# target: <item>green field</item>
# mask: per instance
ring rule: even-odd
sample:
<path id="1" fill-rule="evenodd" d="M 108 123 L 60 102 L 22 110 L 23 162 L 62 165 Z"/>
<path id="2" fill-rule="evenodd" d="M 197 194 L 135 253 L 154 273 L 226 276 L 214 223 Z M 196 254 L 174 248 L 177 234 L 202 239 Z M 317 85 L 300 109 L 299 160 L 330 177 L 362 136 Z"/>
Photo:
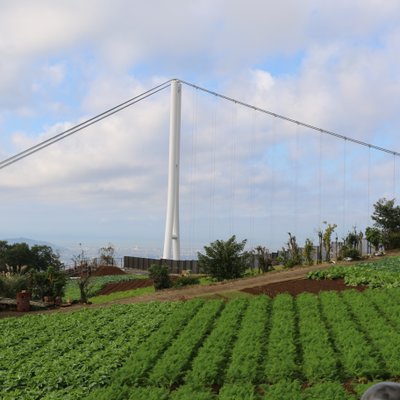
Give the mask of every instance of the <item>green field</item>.
<path id="1" fill-rule="evenodd" d="M 327 269 L 311 272 L 307 275 L 311 279 L 344 279 L 345 283 L 350 286 L 367 285 L 372 288 L 387 288 L 400 287 L 400 257 L 396 256 L 397 257 L 388 257 L 378 260 L 358 263 L 355 265 L 337 266 L 333 266 Z"/>
<path id="2" fill-rule="evenodd" d="M 165 399 L 291 399 L 356 399 L 366 386 L 377 380 L 386 380 L 400 376 L 400 289 L 369 289 L 362 293 L 350 290 L 342 293 L 326 292 L 319 295 L 303 294 L 295 298 L 283 293 L 273 299 L 263 296 L 251 298 L 238 298 L 225 303 L 218 300 L 196 300 L 184 302 L 122 305 L 63 314 L 38 315 L 0 320 L 0 390 L 2 399 Z"/>

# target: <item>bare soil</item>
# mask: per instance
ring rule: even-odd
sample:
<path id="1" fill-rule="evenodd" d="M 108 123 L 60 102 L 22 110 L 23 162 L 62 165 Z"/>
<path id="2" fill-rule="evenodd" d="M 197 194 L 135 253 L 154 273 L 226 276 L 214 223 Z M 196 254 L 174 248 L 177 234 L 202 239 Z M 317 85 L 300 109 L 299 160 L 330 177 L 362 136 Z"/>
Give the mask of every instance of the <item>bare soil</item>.
<path id="1" fill-rule="evenodd" d="M 288 293 L 293 296 L 296 296 L 304 292 L 319 294 L 322 291 L 340 291 L 347 290 L 352 288 L 361 291 L 365 290 L 368 287 L 364 286 L 350 287 L 346 286 L 343 279 L 329 280 L 296 279 L 283 282 L 279 282 L 267 284 L 266 285 L 243 289 L 242 291 L 254 295 L 264 294 L 273 297 L 281 293 Z"/>
<path id="2" fill-rule="evenodd" d="M 124 271 L 117 267 L 113 266 L 99 266 L 93 273 L 92 275 L 95 276 L 99 276 L 118 275 L 124 275 L 126 274 Z"/>

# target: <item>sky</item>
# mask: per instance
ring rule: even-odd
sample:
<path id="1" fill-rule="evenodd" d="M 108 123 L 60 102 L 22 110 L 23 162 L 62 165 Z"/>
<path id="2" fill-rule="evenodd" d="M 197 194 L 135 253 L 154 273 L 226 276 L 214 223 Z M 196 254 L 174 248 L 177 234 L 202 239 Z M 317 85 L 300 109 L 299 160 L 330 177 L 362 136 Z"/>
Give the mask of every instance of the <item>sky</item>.
<path id="1" fill-rule="evenodd" d="M 181 79 L 249 104 L 346 136 L 395 151 L 400 151 L 400 3 L 396 0 L 342 0 L 321 2 L 316 0 L 183 1 L 75 0 L 0 0 L 0 161 L 170 79 Z M 383 197 L 395 198 L 399 190 L 400 158 L 307 129 L 183 85 L 180 193 L 180 209 L 182 257 L 191 257 L 213 240 L 226 239 L 234 234 L 250 246 L 263 245 L 274 251 L 286 244 L 288 231 L 296 235 L 301 246 L 307 236 L 315 241 L 324 221 L 336 224 L 339 239 L 355 226 L 362 231 L 369 224 L 374 202 Z M 170 95 L 167 89 L 53 146 L 0 171 L 0 238 L 27 237 L 73 248 L 81 244 L 91 251 L 112 242 L 122 255 L 162 256 L 166 205 Z"/>

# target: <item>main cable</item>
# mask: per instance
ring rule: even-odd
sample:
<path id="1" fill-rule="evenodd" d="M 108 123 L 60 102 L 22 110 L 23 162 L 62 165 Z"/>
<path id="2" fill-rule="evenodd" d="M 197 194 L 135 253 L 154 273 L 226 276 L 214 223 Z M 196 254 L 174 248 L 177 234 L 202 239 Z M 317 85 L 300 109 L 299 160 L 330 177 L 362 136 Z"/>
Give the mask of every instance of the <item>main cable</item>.
<path id="1" fill-rule="evenodd" d="M 310 124 L 293 119 L 253 105 L 216 92 L 196 85 L 186 81 L 180 80 L 180 82 L 184 84 L 198 89 L 231 102 L 238 104 L 244 107 L 249 108 L 289 122 L 326 134 L 351 142 L 364 146 L 368 147 L 391 154 L 395 156 L 400 156 L 399 152 L 394 151 L 368 143 L 349 137 L 324 129 L 314 126 Z"/>
<path id="2" fill-rule="evenodd" d="M 0 162 L 0 169 L 5 168 L 39 151 L 72 135 L 96 123 L 133 105 L 169 87 L 171 79 L 146 91 L 95 116 L 70 128 L 35 145 Z"/>

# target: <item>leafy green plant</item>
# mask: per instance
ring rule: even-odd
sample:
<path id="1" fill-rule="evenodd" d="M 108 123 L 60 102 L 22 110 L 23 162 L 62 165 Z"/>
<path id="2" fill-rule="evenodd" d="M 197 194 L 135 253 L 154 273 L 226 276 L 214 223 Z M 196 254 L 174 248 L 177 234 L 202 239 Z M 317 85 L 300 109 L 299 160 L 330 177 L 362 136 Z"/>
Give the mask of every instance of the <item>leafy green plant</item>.
<path id="1" fill-rule="evenodd" d="M 262 362 L 266 339 L 266 328 L 270 304 L 270 299 L 265 296 L 261 296 L 251 300 L 244 314 L 241 326 L 237 334 L 237 339 L 232 350 L 231 361 L 226 373 L 226 382 L 236 383 L 241 382 L 257 382 L 261 378 L 258 364 Z"/>
<path id="2" fill-rule="evenodd" d="M 116 292 L 105 295 L 101 295 L 90 297 L 90 302 L 93 304 L 101 304 L 117 300 L 131 298 L 151 293 L 155 290 L 153 286 L 149 286 L 147 287 L 140 288 L 129 290 Z"/>
<path id="3" fill-rule="evenodd" d="M 342 300 L 336 292 L 321 292 L 320 298 L 322 309 L 326 322 L 333 336 L 336 347 L 340 354 L 340 360 L 344 368 L 344 374 L 348 377 L 371 378 L 382 374 L 384 370 L 379 358 L 359 328 L 353 317 Z"/>
<path id="4" fill-rule="evenodd" d="M 232 350 L 232 345 L 236 336 L 236 332 L 239 327 L 242 315 L 248 304 L 245 299 L 239 298 L 229 302 L 224 309 L 214 328 L 197 355 L 193 361 L 191 370 L 187 376 L 186 381 L 196 386 L 206 386 L 212 384 L 223 384 L 223 372 Z"/>
<path id="5" fill-rule="evenodd" d="M 302 360 L 301 367 L 303 375 L 306 377 L 309 383 L 317 383 L 321 380 L 327 379 L 331 380 L 340 378 L 338 368 L 338 361 L 333 348 L 320 311 L 318 297 L 309 293 L 301 293 L 296 299 L 300 343 L 302 351 Z"/>
<path id="6" fill-rule="evenodd" d="M 245 382 L 247 383 L 235 384 L 228 384 L 223 386 L 220 392 L 218 399 L 221 400 L 256 400 L 257 396 L 255 392 L 255 389 L 251 382 Z"/>
<path id="7" fill-rule="evenodd" d="M 156 363 L 149 377 L 149 382 L 154 384 L 166 386 L 179 383 L 187 367 L 191 357 L 194 352 L 201 344 L 203 338 L 210 328 L 214 320 L 220 311 L 223 305 L 219 300 L 212 302 L 206 302 L 204 305 L 185 327 L 179 336 Z"/>
<path id="8" fill-rule="evenodd" d="M 165 265 L 152 264 L 149 270 L 149 276 L 153 281 L 155 290 L 160 290 L 168 288 L 172 286 L 172 283 L 169 277 L 169 274 L 168 267 Z"/>
<path id="9" fill-rule="evenodd" d="M 209 246 L 204 246 L 205 254 L 198 252 L 198 259 L 199 267 L 207 274 L 219 281 L 226 279 L 235 279 L 243 276 L 249 264 L 249 254 L 243 250 L 247 241 L 237 242 L 234 234 L 233 236 L 226 241 L 220 240 L 213 241 Z"/>
<path id="10" fill-rule="evenodd" d="M 276 383 L 282 380 L 287 380 L 291 379 L 295 376 L 297 368 L 296 363 L 296 347 L 294 343 L 295 325 L 295 315 L 294 310 L 293 297 L 287 294 L 280 294 L 273 300 L 271 316 L 271 329 L 269 333 L 265 371 L 265 375 L 269 383 Z"/>

